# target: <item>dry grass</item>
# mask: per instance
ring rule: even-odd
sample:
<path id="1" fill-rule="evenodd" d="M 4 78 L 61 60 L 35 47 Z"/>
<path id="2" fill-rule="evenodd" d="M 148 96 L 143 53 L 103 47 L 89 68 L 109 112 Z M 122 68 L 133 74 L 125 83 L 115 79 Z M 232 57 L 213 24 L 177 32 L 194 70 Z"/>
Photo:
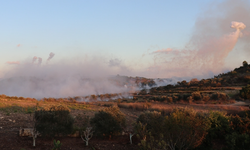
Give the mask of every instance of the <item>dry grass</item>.
<path id="1" fill-rule="evenodd" d="M 157 103 L 121 103 L 117 105 L 119 106 L 117 107 L 131 109 L 141 111 L 149 110 L 152 111 L 159 111 L 163 113 L 163 114 L 167 114 L 171 113 L 174 108 L 182 108 L 189 107 L 194 109 L 197 111 L 201 112 L 216 111 L 225 111 L 229 114 L 232 114 L 237 113 L 241 111 L 249 110 L 249 108 L 245 106 L 224 105 L 203 104 L 186 104 L 188 103 L 183 104 L 179 103 L 180 104 L 175 104 Z"/>

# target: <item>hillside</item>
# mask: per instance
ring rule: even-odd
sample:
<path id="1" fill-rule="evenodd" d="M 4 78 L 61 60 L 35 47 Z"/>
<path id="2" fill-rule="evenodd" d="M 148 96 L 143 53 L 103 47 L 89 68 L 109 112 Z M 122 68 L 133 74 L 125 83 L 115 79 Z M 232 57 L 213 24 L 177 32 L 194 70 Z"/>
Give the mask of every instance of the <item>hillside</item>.
<path id="1" fill-rule="evenodd" d="M 236 100 L 244 100 L 240 95 L 240 90 L 245 86 L 250 83 L 250 65 L 242 63 L 244 65 L 234 69 L 234 70 L 227 73 L 223 73 L 208 79 L 201 79 L 203 80 L 193 79 L 188 82 L 184 80 L 179 82 L 175 85 L 171 85 L 171 84 L 164 86 L 155 87 L 150 89 L 144 89 L 134 96 L 134 100 L 140 100 L 144 99 L 157 101 L 176 102 L 182 101 L 186 102 L 209 103 L 216 103 L 212 100 L 221 100 L 227 103 L 232 103 Z"/>

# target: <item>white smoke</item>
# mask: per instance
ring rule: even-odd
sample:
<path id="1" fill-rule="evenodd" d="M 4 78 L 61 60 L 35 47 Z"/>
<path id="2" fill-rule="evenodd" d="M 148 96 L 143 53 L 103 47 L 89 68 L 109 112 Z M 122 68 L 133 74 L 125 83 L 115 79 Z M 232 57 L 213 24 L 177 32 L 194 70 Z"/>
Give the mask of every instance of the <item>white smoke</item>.
<path id="1" fill-rule="evenodd" d="M 231 24 L 231 28 L 233 28 L 237 29 L 242 30 L 246 28 L 246 25 L 244 23 L 240 22 L 232 21 Z"/>
<path id="2" fill-rule="evenodd" d="M 44 97 L 52 97 L 57 98 L 64 97 L 85 96 L 95 94 L 118 93 L 131 92 L 135 86 L 135 84 L 130 82 L 125 86 L 123 86 L 126 81 L 126 79 L 122 77 L 114 79 L 113 75 L 118 73 L 122 73 L 124 71 L 119 70 L 116 72 L 117 68 L 110 67 L 108 63 L 104 63 L 108 61 L 101 59 L 96 59 L 94 58 L 89 60 L 79 61 L 75 63 L 65 60 L 56 62 L 52 65 L 41 65 L 42 61 L 42 57 L 38 57 L 38 65 L 33 65 L 33 63 L 24 63 L 17 66 L 11 70 L 5 73 L 0 83 L 0 94 L 4 94 L 12 96 L 34 97 L 40 99 Z"/>

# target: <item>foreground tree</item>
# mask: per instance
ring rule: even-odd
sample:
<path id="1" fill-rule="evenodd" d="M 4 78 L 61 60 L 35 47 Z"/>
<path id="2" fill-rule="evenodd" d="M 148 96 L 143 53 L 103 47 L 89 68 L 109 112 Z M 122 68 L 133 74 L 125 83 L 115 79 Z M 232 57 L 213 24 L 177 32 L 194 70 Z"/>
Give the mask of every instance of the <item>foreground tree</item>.
<path id="1" fill-rule="evenodd" d="M 92 128 L 90 124 L 90 118 L 88 116 L 84 116 L 83 121 L 84 121 L 82 125 L 82 130 L 80 132 L 81 135 L 80 135 L 83 141 L 85 142 L 86 146 L 88 146 L 89 141 L 92 137 L 94 132 L 92 129 Z"/>
<path id="2" fill-rule="evenodd" d="M 38 131 L 42 136 L 46 137 L 50 137 L 61 136 L 71 134 L 73 130 L 73 126 L 74 120 L 72 116 L 70 115 L 70 111 L 66 106 L 58 105 L 59 106 L 54 106 L 47 108 L 43 108 L 39 110 L 35 111 L 36 126 L 35 124 L 36 131 Z"/>
<path id="3" fill-rule="evenodd" d="M 126 122 L 125 115 L 121 112 L 117 106 L 111 106 L 113 107 L 106 108 L 102 110 L 95 114 L 94 118 L 92 118 L 90 122 L 94 129 L 96 135 L 99 136 L 107 136 L 111 137 L 112 135 L 116 135 L 121 133 L 126 124 Z"/>
<path id="4" fill-rule="evenodd" d="M 180 150 L 184 150 L 197 147 L 197 146 L 201 145 L 207 134 L 207 132 L 210 127 L 210 123 L 208 119 L 207 119 L 203 116 L 192 109 L 185 108 L 183 109 L 176 109 L 170 114 L 171 115 L 166 117 L 164 125 L 165 132 L 164 133 L 164 137 L 166 142 L 168 146 L 171 150 L 175 150 L 177 148 Z"/>
<path id="5" fill-rule="evenodd" d="M 152 123 L 150 119 L 142 119 L 143 125 L 141 122 L 137 123 L 137 132 L 141 134 L 137 137 L 141 137 L 141 143 L 139 144 L 142 149 L 148 149 L 153 150 L 157 149 L 184 150 L 195 148 L 201 145 L 207 134 L 207 132 L 210 127 L 210 123 L 208 119 L 203 115 L 197 112 L 192 109 L 184 108 L 180 108 L 178 109 L 174 109 L 172 113 L 168 116 L 164 117 L 164 120 L 160 119 L 162 116 L 158 113 L 153 113 L 149 115 L 143 115 L 146 116 L 150 116 L 156 119 Z"/>

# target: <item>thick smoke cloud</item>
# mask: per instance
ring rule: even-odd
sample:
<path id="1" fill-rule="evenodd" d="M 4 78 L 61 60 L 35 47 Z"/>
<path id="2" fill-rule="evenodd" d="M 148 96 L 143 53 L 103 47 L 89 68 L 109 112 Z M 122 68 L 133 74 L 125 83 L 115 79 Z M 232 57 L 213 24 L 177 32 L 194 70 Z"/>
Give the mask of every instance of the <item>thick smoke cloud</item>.
<path id="1" fill-rule="evenodd" d="M 213 3 L 213 6 L 209 6 L 205 12 L 201 14 L 196 21 L 190 41 L 186 44 L 185 48 L 170 48 L 158 50 L 150 53 L 153 57 L 155 63 L 148 68 L 151 73 L 157 72 L 160 77 L 170 77 L 174 76 L 181 77 L 187 77 L 196 76 L 204 78 L 205 77 L 209 77 L 227 70 L 225 66 L 225 62 L 230 52 L 232 52 L 238 42 L 238 53 L 249 53 L 250 41 L 250 27 L 248 27 L 250 24 L 250 5 L 249 1 L 245 0 L 227 0 L 217 4 Z M 232 28 L 236 29 L 234 32 Z M 231 28 L 229 27 L 231 22 Z"/>
<path id="2" fill-rule="evenodd" d="M 74 96 L 84 96 L 94 94 L 118 93 L 129 92 L 134 85 L 132 83 L 129 85 L 119 85 L 114 81 L 109 79 L 115 75 L 119 73 L 126 73 L 123 70 L 116 67 L 110 67 L 108 62 L 103 58 L 94 56 L 96 57 L 83 58 L 85 59 L 82 61 L 75 59 L 77 61 L 73 62 L 70 60 L 63 60 L 58 62 L 54 62 L 53 65 L 42 64 L 42 58 L 38 57 L 38 65 L 34 65 L 33 63 L 36 57 L 32 58 L 32 63 L 23 63 L 17 66 L 13 69 L 7 72 L 5 72 L 4 76 L 0 82 L 0 94 L 4 94 L 14 96 L 34 97 L 39 99 L 45 97 L 54 97 L 56 98 Z"/>

